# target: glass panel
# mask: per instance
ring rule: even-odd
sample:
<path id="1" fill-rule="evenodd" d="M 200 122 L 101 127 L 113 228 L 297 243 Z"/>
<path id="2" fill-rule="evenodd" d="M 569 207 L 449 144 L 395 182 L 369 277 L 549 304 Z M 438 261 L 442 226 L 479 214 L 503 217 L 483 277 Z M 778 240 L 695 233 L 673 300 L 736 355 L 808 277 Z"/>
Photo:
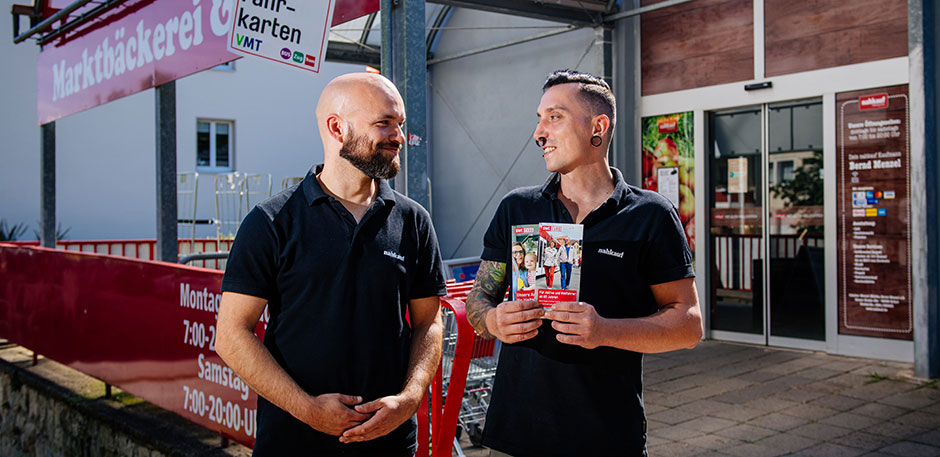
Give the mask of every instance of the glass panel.
<path id="1" fill-rule="evenodd" d="M 743 111 L 738 111 L 715 115 L 715 121 L 712 125 L 715 154 L 721 153 L 727 155 L 760 154 L 760 139 L 761 124 L 759 110 L 755 111 L 751 110 Z"/>
<path id="2" fill-rule="evenodd" d="M 782 132 L 789 132 L 791 129 L 791 120 L 792 110 L 788 107 L 771 107 L 769 110 L 769 127 L 771 131 Z M 792 139 L 790 134 L 778 134 L 770 137 L 768 145 L 770 151 L 788 151 L 792 149 Z"/>
<path id="3" fill-rule="evenodd" d="M 788 109 L 793 113 L 792 129 L 781 130 L 771 127 L 767 139 L 772 145 L 777 137 L 794 137 L 794 151 L 769 151 L 769 162 L 778 172 L 778 180 L 770 186 L 768 215 L 770 239 L 769 251 L 770 255 L 770 335 L 808 339 L 825 340 L 824 296 L 823 191 L 822 168 L 823 163 L 821 102 L 810 104 L 805 103 Z"/>
<path id="4" fill-rule="evenodd" d="M 197 147 L 196 152 L 197 162 L 196 166 L 210 166 L 210 142 L 209 123 L 205 122 L 197 122 Z"/>
<path id="5" fill-rule="evenodd" d="M 712 266 L 710 283 L 711 303 L 711 329 L 759 334 L 763 333 L 762 274 L 761 259 L 763 209 L 761 205 L 762 198 L 761 125 L 761 110 L 756 108 L 712 113 L 709 159 L 710 193 L 709 249 Z"/>
<path id="6" fill-rule="evenodd" d="M 229 148 L 230 142 L 229 125 L 225 123 L 215 123 L 216 133 L 215 131 L 216 139 L 216 167 L 229 167 Z"/>
<path id="7" fill-rule="evenodd" d="M 822 103 L 815 103 L 813 104 L 793 107 L 793 148 L 796 150 L 821 150 L 823 142 L 823 132 Z"/>

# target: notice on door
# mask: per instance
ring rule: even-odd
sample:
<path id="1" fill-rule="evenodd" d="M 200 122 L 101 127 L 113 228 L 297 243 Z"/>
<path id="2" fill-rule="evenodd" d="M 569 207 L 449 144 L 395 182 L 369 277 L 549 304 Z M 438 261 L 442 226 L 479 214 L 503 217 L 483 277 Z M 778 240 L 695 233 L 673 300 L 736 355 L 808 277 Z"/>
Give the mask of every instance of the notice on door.
<path id="1" fill-rule="evenodd" d="M 911 286 L 910 177 L 908 115 L 909 106 L 907 85 L 902 85 L 868 90 L 836 94 L 837 119 L 838 271 L 839 293 L 838 312 L 840 333 L 845 334 L 912 340 L 913 316 L 911 302 Z"/>
<path id="2" fill-rule="evenodd" d="M 657 175 L 658 191 L 664 196 L 671 201 L 676 208 L 678 208 L 680 203 L 679 196 L 679 167 L 665 167 L 657 169 Z"/>
<path id="3" fill-rule="evenodd" d="M 227 0 L 235 5 L 235 14 L 232 31 L 228 41 L 228 50 L 238 54 L 266 59 L 301 69 L 318 73 L 326 46 L 327 32 L 331 23 L 335 0 Z"/>
<path id="4" fill-rule="evenodd" d="M 748 193 L 748 161 L 747 157 L 740 157 L 738 158 L 732 158 L 728 159 L 728 193 Z"/>

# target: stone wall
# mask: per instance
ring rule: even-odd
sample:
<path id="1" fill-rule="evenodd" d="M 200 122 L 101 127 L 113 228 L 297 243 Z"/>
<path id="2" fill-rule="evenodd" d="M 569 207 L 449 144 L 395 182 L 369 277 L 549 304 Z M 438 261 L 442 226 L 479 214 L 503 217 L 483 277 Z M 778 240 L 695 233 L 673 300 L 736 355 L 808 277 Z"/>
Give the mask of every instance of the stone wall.
<path id="1" fill-rule="evenodd" d="M 37 367 L 32 365 L 24 350 L 19 347 L 20 357 L 10 357 L 10 345 L 0 349 L 0 457 L 103 457 L 116 456 L 139 457 L 202 456 L 246 456 L 251 451 L 238 444 L 222 448 L 219 436 L 174 414 L 123 393 L 117 393 L 108 399 L 104 397 L 104 384 L 46 359 L 41 359 Z"/>

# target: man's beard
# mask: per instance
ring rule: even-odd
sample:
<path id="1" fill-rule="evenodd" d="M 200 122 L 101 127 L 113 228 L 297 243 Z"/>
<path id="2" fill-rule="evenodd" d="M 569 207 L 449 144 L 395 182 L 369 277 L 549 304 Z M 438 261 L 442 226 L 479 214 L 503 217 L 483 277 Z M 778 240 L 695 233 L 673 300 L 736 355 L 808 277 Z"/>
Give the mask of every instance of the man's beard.
<path id="1" fill-rule="evenodd" d="M 395 160 L 396 156 L 386 158 L 381 148 L 390 147 L 400 147 L 400 144 L 392 142 L 381 142 L 371 149 L 371 154 L 368 140 L 363 136 L 359 136 L 350 130 L 350 138 L 343 143 L 339 152 L 340 157 L 344 158 L 367 176 L 373 179 L 390 179 L 395 177 L 400 170 L 400 163 Z"/>

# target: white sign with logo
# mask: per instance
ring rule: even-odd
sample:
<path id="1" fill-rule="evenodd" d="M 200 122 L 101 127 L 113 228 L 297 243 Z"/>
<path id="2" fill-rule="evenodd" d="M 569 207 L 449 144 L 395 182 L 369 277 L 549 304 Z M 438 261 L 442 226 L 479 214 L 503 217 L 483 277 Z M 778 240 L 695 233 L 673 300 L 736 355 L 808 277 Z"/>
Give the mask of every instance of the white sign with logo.
<path id="1" fill-rule="evenodd" d="M 289 65 L 293 67 L 318 73 L 327 43 L 327 33 L 332 20 L 335 0 L 231 0 L 235 6 L 234 24 L 228 42 L 228 51 L 247 56 L 258 57 Z"/>

